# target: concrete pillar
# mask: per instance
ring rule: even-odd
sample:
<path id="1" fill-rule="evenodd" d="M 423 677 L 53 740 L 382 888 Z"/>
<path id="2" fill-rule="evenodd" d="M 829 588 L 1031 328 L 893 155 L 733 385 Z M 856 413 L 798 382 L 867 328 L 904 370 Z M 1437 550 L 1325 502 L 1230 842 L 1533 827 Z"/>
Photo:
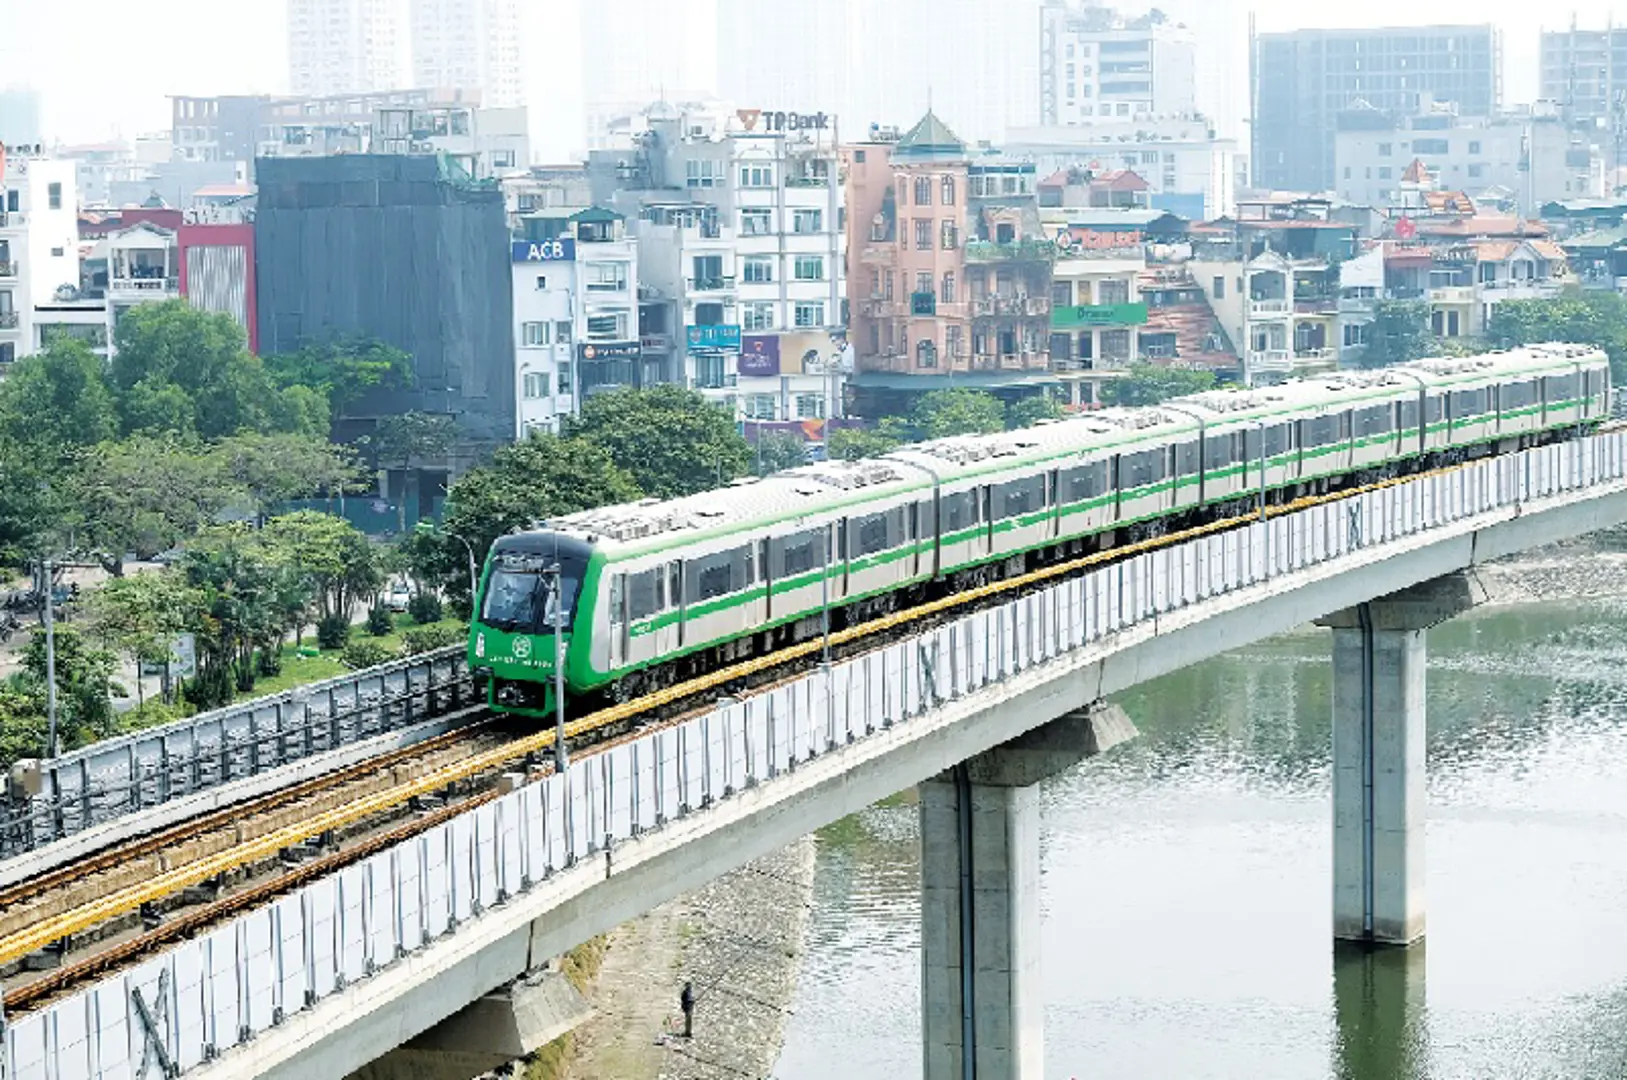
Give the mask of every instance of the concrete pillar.
<path id="1" fill-rule="evenodd" d="M 555 970 L 536 973 L 481 998 L 434 1027 L 352 1074 L 348 1080 L 466 1080 L 499 1069 L 545 1046 L 583 1022 L 593 1010 L 563 975 Z"/>
<path id="2" fill-rule="evenodd" d="M 1482 602 L 1485 592 L 1473 577 L 1456 573 L 1337 613 L 1318 622 L 1333 629 L 1333 792 L 1334 814 L 1333 931 L 1336 939 L 1388 945 L 1408 945 L 1424 934 L 1425 724 L 1426 630 Z"/>
<path id="3" fill-rule="evenodd" d="M 922 867 L 922 976 L 924 1076 L 929 1080 L 1043 1080 L 1043 1004 L 1040 977 L 1039 845 L 1040 815 L 1037 783 L 1134 736 L 1135 729 L 1119 708 L 1097 703 L 976 757 L 921 785 Z M 965 1070 L 968 1050 L 976 1069 Z"/>

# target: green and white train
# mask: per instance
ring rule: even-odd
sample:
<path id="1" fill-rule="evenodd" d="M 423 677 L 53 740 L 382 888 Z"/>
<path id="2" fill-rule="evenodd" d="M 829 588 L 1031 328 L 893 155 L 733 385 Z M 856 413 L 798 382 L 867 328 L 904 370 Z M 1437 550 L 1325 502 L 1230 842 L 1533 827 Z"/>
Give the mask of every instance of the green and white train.
<path id="1" fill-rule="evenodd" d="M 1205 392 L 1146 408 L 1110 408 L 1005 434 L 948 438 L 904 447 L 876 459 L 810 465 L 674 501 L 649 500 L 571 515 L 497 541 L 487 559 L 469 645 L 469 664 L 492 707 L 542 717 L 552 708 L 556 648 L 563 657 L 567 696 L 630 699 L 714 668 L 821 634 L 826 610 L 837 627 L 1083 553 L 1246 511 L 1264 493 L 1278 501 L 1573 436 L 1607 419 L 1610 387 L 1607 357 L 1595 348 L 1547 345 L 1307 379 L 1263 389 Z M 562 642 L 552 634 L 561 601 Z"/>

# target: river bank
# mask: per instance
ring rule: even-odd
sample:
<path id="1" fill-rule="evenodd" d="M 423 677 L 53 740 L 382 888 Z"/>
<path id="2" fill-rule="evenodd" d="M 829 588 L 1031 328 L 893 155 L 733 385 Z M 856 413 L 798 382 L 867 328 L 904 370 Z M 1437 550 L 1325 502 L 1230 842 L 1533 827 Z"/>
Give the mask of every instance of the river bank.
<path id="1" fill-rule="evenodd" d="M 601 963 L 588 995 L 596 1014 L 574 1032 L 571 1059 L 560 1075 L 571 1080 L 717 1080 L 768 1077 L 778 1057 L 802 959 L 815 863 L 814 838 L 806 838 L 662 906 L 610 933 Z M 679 997 L 686 980 L 695 995 L 694 1038 L 683 1039 Z"/>

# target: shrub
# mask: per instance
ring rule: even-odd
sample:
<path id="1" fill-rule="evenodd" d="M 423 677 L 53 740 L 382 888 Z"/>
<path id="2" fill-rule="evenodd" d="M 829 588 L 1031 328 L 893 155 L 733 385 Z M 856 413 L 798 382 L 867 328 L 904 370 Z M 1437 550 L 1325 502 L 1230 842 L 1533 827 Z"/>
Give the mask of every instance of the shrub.
<path id="1" fill-rule="evenodd" d="M 366 623 L 367 632 L 374 636 L 384 636 L 394 631 L 394 623 L 390 611 L 383 604 L 372 606 L 369 611 Z"/>
<path id="2" fill-rule="evenodd" d="M 320 620 L 317 625 L 316 632 L 317 641 L 320 648 L 326 650 L 334 650 L 344 648 L 349 639 L 350 625 L 348 619 L 341 615 L 331 615 Z"/>
<path id="3" fill-rule="evenodd" d="M 428 591 L 419 591 L 411 597 L 408 604 L 408 613 L 415 623 L 422 625 L 441 621 L 444 616 L 444 604 L 438 596 Z"/>
<path id="4" fill-rule="evenodd" d="M 256 652 L 256 666 L 258 675 L 262 677 L 274 677 L 282 673 L 282 656 L 279 649 L 263 647 Z"/>
<path id="5" fill-rule="evenodd" d="M 341 658 L 342 663 L 348 668 L 355 670 L 372 667 L 385 663 L 395 658 L 395 654 L 379 642 L 362 640 L 345 645 Z"/>
<path id="6" fill-rule="evenodd" d="M 403 652 L 407 655 L 414 655 L 460 643 L 466 635 L 466 630 L 456 626 L 439 625 L 409 629 L 403 632 Z"/>

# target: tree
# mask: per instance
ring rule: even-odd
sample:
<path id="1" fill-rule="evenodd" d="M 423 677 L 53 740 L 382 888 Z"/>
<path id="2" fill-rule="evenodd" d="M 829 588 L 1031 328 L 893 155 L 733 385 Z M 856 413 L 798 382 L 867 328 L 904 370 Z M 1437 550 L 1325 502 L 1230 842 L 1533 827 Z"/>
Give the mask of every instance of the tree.
<path id="1" fill-rule="evenodd" d="M 0 567 L 18 568 L 40 555 L 56 525 L 63 519 L 60 486 L 52 482 L 53 472 L 49 463 L 43 463 L 20 445 L 0 433 Z"/>
<path id="2" fill-rule="evenodd" d="M 249 353 L 243 329 L 229 315 L 200 311 L 184 300 L 134 306 L 121 316 L 115 331 L 116 353 L 108 369 L 123 432 L 150 431 L 195 434 L 210 440 L 246 430 L 263 431 L 287 430 L 308 432 L 313 423 L 320 427 L 324 411 L 314 407 L 313 393 L 321 393 L 318 387 L 278 387 L 259 359 Z"/>
<path id="3" fill-rule="evenodd" d="M 444 457 L 456 443 L 459 433 L 455 419 L 447 415 L 410 412 L 404 414 L 380 418 L 370 439 L 377 467 L 406 467 L 413 462 Z"/>
<path id="4" fill-rule="evenodd" d="M 257 673 L 253 660 L 256 648 L 271 649 L 277 647 L 284 622 L 276 596 L 277 569 L 268 557 L 264 542 L 254 531 L 241 523 L 205 529 L 189 544 L 180 565 L 182 577 L 198 596 L 188 628 L 196 637 L 198 671 L 185 693 L 199 710 L 228 705 L 236 691 L 252 691 Z"/>
<path id="5" fill-rule="evenodd" d="M 343 494 L 358 482 L 359 467 L 352 451 L 311 435 L 243 432 L 217 442 L 213 453 L 223 474 L 248 495 L 259 518 L 263 518 L 273 507 L 291 500 L 323 494 Z"/>
<path id="6" fill-rule="evenodd" d="M 705 399 L 701 394 L 668 383 L 648 389 L 619 389 L 587 397 L 578 416 L 565 419 L 563 435 L 596 445 L 646 494 L 660 498 L 674 498 L 711 489 L 748 471 L 752 459 L 750 449 L 737 427 L 730 411 Z"/>
<path id="7" fill-rule="evenodd" d="M 833 460 L 857 460 L 882 455 L 896 448 L 899 444 L 898 440 L 880 431 L 855 428 L 840 428 L 832 431 L 827 440 L 827 456 Z"/>
<path id="8" fill-rule="evenodd" d="M 71 749 L 108 737 L 117 731 L 112 698 L 126 694 L 112 679 L 117 665 L 112 654 L 94 645 L 76 627 L 60 625 L 53 630 L 54 666 L 58 697 L 58 735 L 63 748 Z M 23 667 L 31 678 L 43 686 L 47 675 L 47 652 L 44 628 L 36 628 L 23 652 Z"/>
<path id="9" fill-rule="evenodd" d="M 109 648 L 128 657 L 138 665 L 137 694 L 140 703 L 139 664 L 164 664 L 169 661 L 174 640 L 186 630 L 193 617 L 199 598 L 179 574 L 171 570 L 111 579 L 90 594 L 88 605 L 93 632 Z M 170 696 L 166 680 L 165 697 Z"/>
<path id="10" fill-rule="evenodd" d="M 1627 381 L 1627 299 L 1616 293 L 1589 292 L 1576 297 L 1562 297 L 1554 299 L 1505 301 L 1495 306 L 1486 335 L 1494 345 L 1501 347 L 1555 341 L 1597 346 L 1609 355 L 1613 379 L 1619 382 Z"/>
<path id="11" fill-rule="evenodd" d="M 1434 340 L 1431 334 L 1429 305 L 1422 301 L 1377 301 L 1374 310 L 1374 319 L 1369 330 L 1369 344 L 1361 359 L 1364 367 L 1374 368 L 1409 362 L 1431 355 L 1434 351 Z"/>
<path id="12" fill-rule="evenodd" d="M 0 768 L 8 769 L 18 759 L 44 757 L 48 724 L 44 685 L 27 674 L 20 673 L 0 681 Z"/>
<path id="13" fill-rule="evenodd" d="M 110 574 L 121 576 L 127 552 L 146 559 L 174 546 L 213 520 L 239 493 L 217 457 L 197 444 L 185 442 L 174 436 L 137 435 L 118 442 L 103 442 L 78 454 L 68 482 L 77 544 L 97 557 Z"/>
<path id="14" fill-rule="evenodd" d="M 759 433 L 753 452 L 756 476 L 765 476 L 804 464 L 808 461 L 806 444 L 801 436 L 791 432 L 766 431 Z"/>
<path id="15" fill-rule="evenodd" d="M 547 433 L 533 433 L 523 442 L 497 450 L 490 465 L 470 472 L 452 486 L 447 499 L 446 532 L 467 538 L 480 562 L 492 543 L 502 535 L 544 519 L 604 505 L 632 502 L 642 495 L 633 478 L 617 466 L 609 453 L 596 443 L 580 438 L 563 438 Z M 462 598 L 467 592 L 467 555 L 459 542 L 444 535 L 410 537 L 403 546 L 417 580 L 441 582 L 449 593 Z"/>
<path id="16" fill-rule="evenodd" d="M 278 385 L 284 387 L 303 386 L 318 391 L 327 399 L 333 422 L 343 417 L 351 406 L 375 389 L 395 390 L 410 387 L 414 381 L 412 356 L 381 341 L 359 338 L 345 338 L 326 342 L 309 344 L 295 352 L 267 357 L 267 369 Z"/>
<path id="17" fill-rule="evenodd" d="M 77 447 L 90 445 L 114 436 L 116 423 L 114 401 L 103 376 L 103 362 L 82 341 L 58 336 L 43 352 L 18 360 L 0 387 L 0 439 L 30 454 L 56 458 Z"/>
<path id="18" fill-rule="evenodd" d="M 1010 404 L 1006 411 L 1006 426 L 1009 431 L 1033 426 L 1043 420 L 1057 419 L 1063 416 L 1062 405 L 1049 393 L 1043 391 L 1037 394 L 1026 396 Z"/>
<path id="19" fill-rule="evenodd" d="M 258 537 L 269 562 L 289 570 L 306 583 L 317 600 L 320 618 L 348 618 L 357 602 L 372 595 L 382 580 L 373 548 L 365 535 L 344 519 L 314 510 L 303 510 L 270 519 Z M 269 581 L 267 586 L 275 591 L 279 583 Z"/>
<path id="20" fill-rule="evenodd" d="M 1005 430 L 1005 411 L 998 398 L 984 391 L 954 388 L 928 392 L 917 401 L 910 412 L 910 424 L 917 439 L 926 440 L 969 434 L 989 434 Z"/>
<path id="21" fill-rule="evenodd" d="M 1171 398 L 1205 391 L 1215 386 L 1215 374 L 1210 370 L 1198 368 L 1179 368 L 1147 363 L 1130 364 L 1124 376 L 1104 383 L 1101 396 L 1104 404 L 1122 406 L 1150 406 Z"/>

